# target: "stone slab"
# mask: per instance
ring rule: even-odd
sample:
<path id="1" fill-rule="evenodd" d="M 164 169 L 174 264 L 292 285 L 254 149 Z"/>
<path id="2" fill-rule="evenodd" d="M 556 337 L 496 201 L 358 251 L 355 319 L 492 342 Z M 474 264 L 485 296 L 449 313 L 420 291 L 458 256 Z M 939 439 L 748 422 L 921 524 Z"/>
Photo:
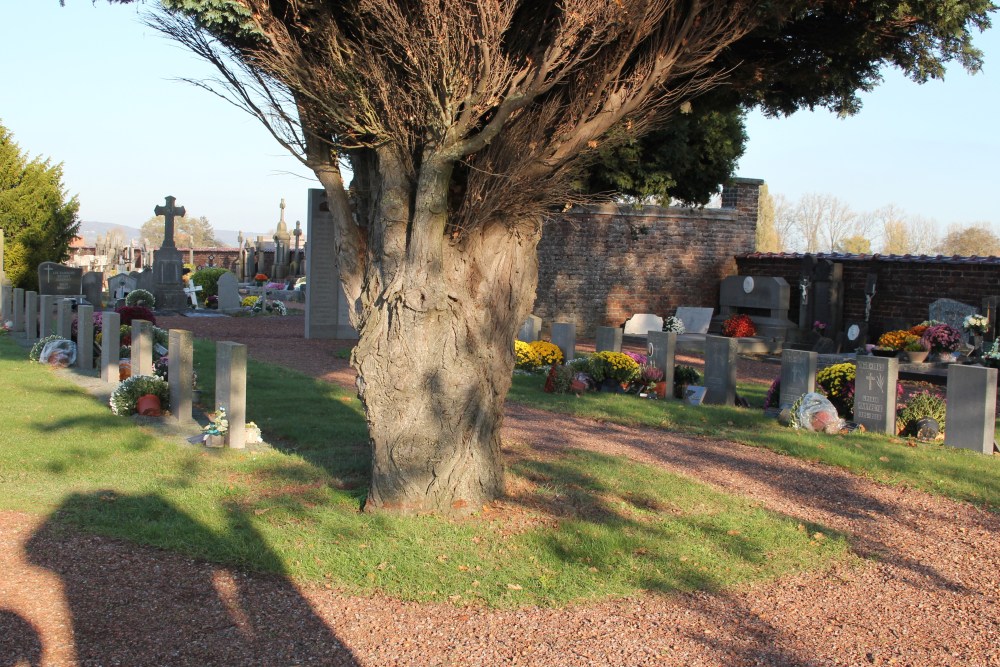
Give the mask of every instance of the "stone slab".
<path id="1" fill-rule="evenodd" d="M 812 351 L 807 351 L 784 349 L 781 356 L 781 377 L 779 399 L 779 408 L 789 408 L 801 395 L 815 391 L 815 382 L 818 354 Z"/>
<path id="2" fill-rule="evenodd" d="M 32 342 L 38 339 L 38 327 L 39 301 L 37 292 L 33 291 L 25 291 L 25 337 L 27 341 Z"/>
<path id="3" fill-rule="evenodd" d="M 736 359 L 738 347 L 738 342 L 735 338 L 707 335 L 705 345 L 705 361 L 704 384 L 706 388 L 705 404 L 730 405 L 735 405 L 736 375 Z"/>
<path id="4" fill-rule="evenodd" d="M 229 424 L 229 447 L 237 449 L 245 448 L 246 400 L 246 382 L 247 350 L 246 345 L 228 341 L 217 342 L 216 370 L 215 409 L 225 408 Z"/>
<path id="5" fill-rule="evenodd" d="M 170 408 L 173 419 L 181 423 L 192 422 L 193 406 L 193 336 L 191 331 L 176 329 L 170 329 L 168 333 L 168 381 L 170 389 Z"/>
<path id="6" fill-rule="evenodd" d="M 94 369 L 94 324 L 93 320 L 94 306 L 90 305 L 79 305 L 77 311 L 78 332 L 77 361 L 77 367 L 89 373 Z"/>
<path id="7" fill-rule="evenodd" d="M 241 300 L 238 281 L 235 275 L 230 272 L 226 272 L 219 277 L 218 282 L 218 310 L 225 312 L 231 312 L 241 309 Z"/>
<path id="8" fill-rule="evenodd" d="M 131 330 L 131 375 L 153 375 L 153 341 L 152 322 L 145 320 L 137 319 L 132 321 Z"/>
<path id="9" fill-rule="evenodd" d="M 595 332 L 595 349 L 597 352 L 606 351 L 621 352 L 623 335 L 623 330 L 617 327 L 598 326 Z"/>
<path id="10" fill-rule="evenodd" d="M 39 295 L 78 296 L 82 294 L 82 281 L 83 269 L 74 267 L 69 267 L 53 262 L 43 262 L 38 267 Z"/>
<path id="11" fill-rule="evenodd" d="M 91 271 L 83 274 L 82 279 L 82 293 L 85 298 L 94 308 L 99 309 L 103 307 L 103 274 L 98 272 Z"/>
<path id="12" fill-rule="evenodd" d="M 675 369 L 675 355 L 677 347 L 677 339 L 678 335 L 674 332 L 650 331 L 647 338 L 647 351 L 648 363 L 664 372 L 664 380 L 666 384 L 666 392 L 667 398 L 673 398 L 674 373 Z"/>
<path id="13" fill-rule="evenodd" d="M 552 325 L 551 342 L 559 347 L 564 356 L 564 362 L 572 361 L 575 357 L 576 331 L 576 327 L 575 323 L 571 323 L 557 322 Z"/>
<path id="14" fill-rule="evenodd" d="M 964 332 L 963 325 L 965 317 L 978 313 L 975 307 L 949 298 L 936 299 L 928 307 L 929 319 L 943 322 L 957 329 L 958 331 L 963 333 L 963 337 L 968 338 L 968 335 Z"/>
<path id="15" fill-rule="evenodd" d="M 25 326 L 25 290 L 22 288 L 14 288 L 12 291 L 13 305 L 13 331 L 16 333 L 23 333 Z"/>
<path id="16" fill-rule="evenodd" d="M 357 339 L 358 335 L 350 321 L 350 306 L 339 277 L 339 268 L 336 261 L 337 254 L 335 234 L 335 222 L 327 204 L 327 195 L 324 189 L 310 189 L 308 199 L 306 262 L 307 283 L 305 317 L 305 339 Z"/>
<path id="17" fill-rule="evenodd" d="M 120 329 L 121 321 L 119 313 L 112 311 L 103 311 L 102 318 L 101 365 L 101 377 L 106 383 L 118 384 L 120 373 L 119 365 L 120 357 Z"/>
<path id="18" fill-rule="evenodd" d="M 56 325 L 56 333 L 61 337 L 68 340 L 72 339 L 73 306 L 76 304 L 72 299 L 58 299 L 56 306 L 57 310 Z"/>
<path id="19" fill-rule="evenodd" d="M 648 313 L 635 314 L 626 321 L 624 327 L 624 334 L 635 336 L 646 336 L 649 331 L 662 331 L 663 327 L 663 318 L 654 314 Z"/>
<path id="20" fill-rule="evenodd" d="M 860 356 L 856 360 L 857 370 L 855 385 L 854 408 L 854 421 L 872 432 L 896 435 L 896 391 L 899 369 L 898 359 L 890 357 Z"/>
<path id="21" fill-rule="evenodd" d="M 536 341 L 540 339 L 541 332 L 542 318 L 532 314 L 527 317 L 519 330 L 517 337 L 518 340 L 528 343 Z"/>
<path id="22" fill-rule="evenodd" d="M 953 447 L 969 449 L 990 456 L 994 449 L 994 435 L 996 412 L 997 384 L 998 370 L 993 368 L 952 364 L 948 367 L 947 380 L 947 394 L 945 444 Z"/>
<path id="23" fill-rule="evenodd" d="M 685 334 L 707 334 L 712 320 L 714 309 L 710 308 L 688 307 L 678 307 L 675 314 L 684 324 L 685 328 Z"/>

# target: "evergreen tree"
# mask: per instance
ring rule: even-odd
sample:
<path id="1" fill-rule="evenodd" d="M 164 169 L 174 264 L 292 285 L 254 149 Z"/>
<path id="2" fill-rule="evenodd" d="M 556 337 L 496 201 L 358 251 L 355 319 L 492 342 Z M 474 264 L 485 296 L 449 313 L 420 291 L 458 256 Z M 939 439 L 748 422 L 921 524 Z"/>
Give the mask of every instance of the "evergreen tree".
<path id="1" fill-rule="evenodd" d="M 30 159 L 14 141 L 12 133 L 0 123 L 0 228 L 4 229 L 5 241 L 4 269 L 13 286 L 34 290 L 38 288 L 37 266 L 44 261 L 62 262 L 68 258 L 70 243 L 79 230 L 78 212 L 79 202 L 75 196 L 68 200 L 62 184 L 62 165 L 38 158 Z"/>

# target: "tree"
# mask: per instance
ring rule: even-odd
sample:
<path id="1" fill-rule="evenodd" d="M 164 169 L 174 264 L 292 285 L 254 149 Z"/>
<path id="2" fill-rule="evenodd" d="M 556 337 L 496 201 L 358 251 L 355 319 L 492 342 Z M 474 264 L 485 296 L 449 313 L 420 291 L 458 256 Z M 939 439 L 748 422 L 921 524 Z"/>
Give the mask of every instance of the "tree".
<path id="1" fill-rule="evenodd" d="M 371 439 L 373 464 L 366 507 L 408 512 L 469 513 L 504 491 L 499 427 L 514 360 L 511 340 L 532 305 L 537 277 L 536 249 L 544 215 L 579 198 L 570 187 L 603 145 L 626 142 L 662 125 L 682 106 L 731 77 L 733 110 L 746 101 L 787 101 L 790 107 L 824 103 L 832 93 L 853 94 L 864 74 L 908 53 L 934 62 L 951 58 L 969 42 L 967 24 L 985 23 L 989 3 L 968 3 L 948 14 L 949 32 L 938 31 L 939 14 L 921 6 L 899 21 L 901 2 L 677 2 L 673 0 L 496 0 L 468 1 L 372 0 L 350 4 L 310 0 L 163 0 L 175 13 L 160 16 L 159 28 L 217 66 L 229 99 L 262 121 L 275 138 L 313 170 L 325 188 L 334 222 L 340 275 L 360 337 L 352 356 Z M 858 74 L 816 84 L 847 59 Z M 354 176 L 350 198 L 342 180 L 340 160 L 350 161 Z M 782 92 L 784 74 L 802 83 Z M 800 63 L 788 57 L 793 49 L 811 55 Z M 815 54 L 823 56 L 825 69 L 816 71 Z M 784 31 L 798 35 L 789 44 Z"/>
<path id="2" fill-rule="evenodd" d="M 75 196 L 67 200 L 62 181 L 62 165 L 38 158 L 30 159 L 14 141 L 12 133 L 0 123 L 0 225 L 5 235 L 4 269 L 13 286 L 31 290 L 38 290 L 37 266 L 44 261 L 62 262 L 69 257 L 69 245 L 79 230 L 77 215 L 79 203 Z"/>
<path id="3" fill-rule="evenodd" d="M 938 251 L 943 255 L 974 256 L 995 256 L 1000 255 L 1000 238 L 984 223 L 979 223 L 964 227 L 960 227 L 956 225 L 949 226 L 948 232 L 942 240 Z"/>
<path id="4" fill-rule="evenodd" d="M 872 250 L 871 245 L 871 239 L 866 236 L 860 235 L 853 235 L 841 238 L 838 242 L 834 249 L 836 252 L 852 254 L 871 254 Z"/>
<path id="5" fill-rule="evenodd" d="M 772 195 L 766 184 L 761 187 L 759 202 L 758 219 L 756 234 L 756 251 L 761 252 L 783 252 L 788 246 L 789 240 L 793 233 L 794 220 L 791 208 L 786 198 L 782 194 Z"/>
<path id="6" fill-rule="evenodd" d="M 202 216 L 198 218 L 184 216 L 175 218 L 175 226 L 174 241 L 177 246 L 192 245 L 196 247 L 217 247 L 221 245 L 214 235 L 214 230 L 206 217 Z M 157 248 L 161 247 L 163 242 L 165 226 L 164 216 L 154 216 L 144 222 L 141 228 L 141 237 L 150 247 Z"/>

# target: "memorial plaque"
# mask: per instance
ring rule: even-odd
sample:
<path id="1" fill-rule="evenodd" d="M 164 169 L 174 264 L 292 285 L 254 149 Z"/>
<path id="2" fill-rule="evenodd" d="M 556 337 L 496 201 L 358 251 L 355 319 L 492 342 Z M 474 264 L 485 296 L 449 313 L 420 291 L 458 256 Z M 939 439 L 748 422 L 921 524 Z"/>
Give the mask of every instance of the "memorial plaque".
<path id="1" fill-rule="evenodd" d="M 898 377 L 898 361 L 895 357 L 858 356 L 857 363 L 857 371 L 855 383 L 854 410 L 854 421 L 872 432 L 894 435 L 896 431 L 896 388 Z"/>
<path id="2" fill-rule="evenodd" d="M 705 365 L 704 384 L 706 391 L 704 402 L 708 404 L 729 405 L 735 405 L 736 371 L 736 361 L 738 342 L 735 338 L 707 335 L 705 346 Z"/>
<path id="3" fill-rule="evenodd" d="M 801 395 L 815 391 L 815 380 L 818 356 L 816 352 L 786 349 L 782 351 L 781 364 L 781 375 L 779 401 L 779 409 L 789 408 Z"/>
<path id="4" fill-rule="evenodd" d="M 53 262 L 43 262 L 38 267 L 39 295 L 74 296 L 82 295 L 82 278 L 83 272 L 82 268 L 69 267 Z"/>
<path id="5" fill-rule="evenodd" d="M 988 455 L 993 454 L 997 390 L 997 369 L 955 364 L 948 365 L 945 445 L 968 449 Z"/>

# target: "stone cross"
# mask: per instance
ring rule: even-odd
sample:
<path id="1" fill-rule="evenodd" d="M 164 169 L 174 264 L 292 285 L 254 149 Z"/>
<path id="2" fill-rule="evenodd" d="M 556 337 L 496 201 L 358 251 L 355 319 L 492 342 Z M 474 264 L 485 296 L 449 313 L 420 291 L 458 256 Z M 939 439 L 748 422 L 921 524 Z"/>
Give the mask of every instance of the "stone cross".
<path id="1" fill-rule="evenodd" d="M 161 247 L 170 248 L 176 247 L 174 240 L 174 217 L 177 216 L 183 217 L 186 213 L 184 206 L 176 207 L 175 204 L 176 198 L 172 196 L 165 196 L 166 206 L 156 206 L 153 213 L 158 216 L 164 216 L 165 222 L 164 240 Z"/>
<path id="2" fill-rule="evenodd" d="M 193 283 L 193 279 L 188 278 L 187 287 L 183 290 L 189 297 L 192 305 L 195 309 L 199 309 L 197 294 L 203 290 L 202 286 L 197 286 Z"/>

